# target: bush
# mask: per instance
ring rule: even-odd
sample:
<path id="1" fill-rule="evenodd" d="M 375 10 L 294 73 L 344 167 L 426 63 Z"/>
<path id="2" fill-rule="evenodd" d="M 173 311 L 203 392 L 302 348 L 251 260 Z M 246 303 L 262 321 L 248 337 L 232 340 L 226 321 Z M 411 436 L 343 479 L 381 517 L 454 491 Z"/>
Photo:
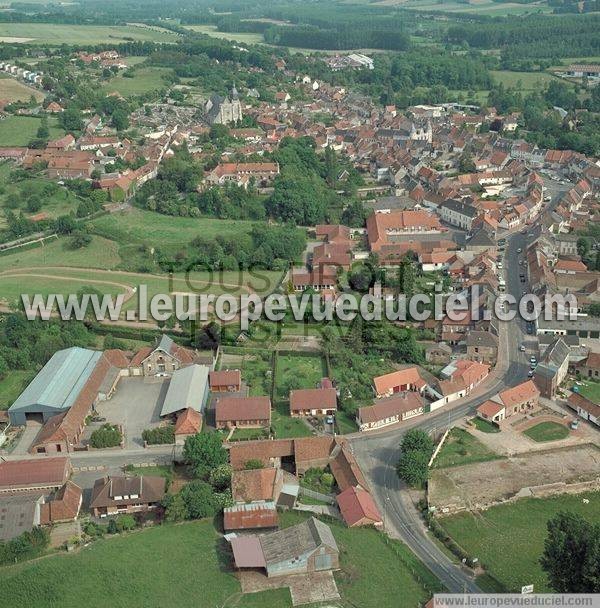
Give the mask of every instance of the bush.
<path id="1" fill-rule="evenodd" d="M 31 531 L 27 531 L 7 542 L 0 542 L 0 564 L 3 565 L 28 560 L 37 557 L 48 547 L 50 538 L 49 531 L 43 528 L 35 527 Z"/>
<path id="2" fill-rule="evenodd" d="M 118 427 L 107 423 L 103 425 L 100 429 L 93 431 L 90 437 L 90 446 L 94 448 L 103 448 L 116 447 L 120 445 L 122 438 L 122 434 Z"/>
<path id="3" fill-rule="evenodd" d="M 175 441 L 175 427 L 172 423 L 168 425 L 151 429 L 147 429 L 142 432 L 142 437 L 145 442 L 151 445 L 164 444 L 173 444 Z"/>
<path id="4" fill-rule="evenodd" d="M 258 459 L 251 459 L 245 462 L 244 469 L 247 470 L 260 469 L 264 468 L 264 464 Z"/>

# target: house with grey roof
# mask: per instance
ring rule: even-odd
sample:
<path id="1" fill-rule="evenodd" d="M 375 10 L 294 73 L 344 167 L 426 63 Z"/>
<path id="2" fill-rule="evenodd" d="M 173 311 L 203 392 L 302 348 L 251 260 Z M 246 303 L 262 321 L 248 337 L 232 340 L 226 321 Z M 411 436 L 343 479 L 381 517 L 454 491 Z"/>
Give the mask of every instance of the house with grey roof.
<path id="1" fill-rule="evenodd" d="M 555 397 L 558 388 L 565 378 L 568 372 L 570 349 L 563 339 L 559 337 L 553 343 L 549 345 L 544 354 L 544 357 L 535 370 L 535 382 L 542 396 L 551 399 Z"/>
<path id="2" fill-rule="evenodd" d="M 11 406 L 9 412 L 11 424 L 15 426 L 25 425 L 28 420 L 36 420 L 44 423 L 54 416 L 68 410 L 75 402 L 90 378 L 103 354 L 102 352 L 77 347 L 73 347 L 56 352 Z"/>
<path id="3" fill-rule="evenodd" d="M 467 230 L 471 230 L 473 221 L 480 213 L 476 207 L 467 203 L 453 199 L 449 199 L 440 205 L 438 209 L 442 220 L 450 224 Z"/>
<path id="4" fill-rule="evenodd" d="M 265 568 L 268 577 L 282 576 L 339 569 L 339 550 L 331 529 L 323 522 L 312 517 L 304 522 L 281 530 L 265 534 L 233 538 L 231 542 L 236 568 Z"/>
<path id="5" fill-rule="evenodd" d="M 209 376 L 210 368 L 205 365 L 194 364 L 180 369 L 173 372 L 165 398 L 161 410 L 161 417 L 172 415 L 189 408 L 201 413 L 204 411 L 208 399 L 209 391 Z"/>

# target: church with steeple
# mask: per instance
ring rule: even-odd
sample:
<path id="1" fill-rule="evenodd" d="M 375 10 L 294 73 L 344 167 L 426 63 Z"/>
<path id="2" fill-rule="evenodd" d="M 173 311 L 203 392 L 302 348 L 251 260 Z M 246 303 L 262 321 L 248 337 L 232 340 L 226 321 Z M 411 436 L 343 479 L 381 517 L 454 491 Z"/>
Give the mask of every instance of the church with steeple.
<path id="1" fill-rule="evenodd" d="M 234 84 L 229 96 L 225 98 L 215 94 L 205 103 L 205 111 L 206 119 L 209 124 L 226 124 L 242 120 L 242 109 L 238 91 Z"/>

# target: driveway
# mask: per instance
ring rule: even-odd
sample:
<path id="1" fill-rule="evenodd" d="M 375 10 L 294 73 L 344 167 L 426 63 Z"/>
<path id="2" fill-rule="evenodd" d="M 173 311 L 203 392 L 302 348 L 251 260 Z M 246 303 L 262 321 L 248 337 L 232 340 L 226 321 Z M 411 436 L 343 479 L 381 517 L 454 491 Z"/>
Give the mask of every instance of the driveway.
<path id="1" fill-rule="evenodd" d="M 169 378 L 126 377 L 121 379 L 113 396 L 110 400 L 98 404 L 96 408 L 99 415 L 105 418 L 109 423 L 122 425 L 126 437 L 125 448 L 130 449 L 143 447 L 142 430 L 158 426 L 161 422 L 160 413 L 168 387 Z"/>
<path id="2" fill-rule="evenodd" d="M 28 451 L 42 427 L 41 422 L 31 421 L 27 421 L 25 429 L 11 453 L 11 455 L 15 456 L 19 455 L 20 456 L 28 454 Z"/>

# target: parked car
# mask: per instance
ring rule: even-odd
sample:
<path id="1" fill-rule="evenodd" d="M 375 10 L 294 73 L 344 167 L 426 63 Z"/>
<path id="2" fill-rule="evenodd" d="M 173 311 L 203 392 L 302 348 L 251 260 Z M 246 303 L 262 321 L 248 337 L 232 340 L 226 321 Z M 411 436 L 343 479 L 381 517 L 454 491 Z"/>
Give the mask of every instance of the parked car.
<path id="1" fill-rule="evenodd" d="M 334 417 L 331 415 L 330 415 L 326 417 L 326 423 L 331 425 L 334 424 Z"/>
<path id="2" fill-rule="evenodd" d="M 575 419 L 571 421 L 570 426 L 571 429 L 574 430 L 578 429 L 579 424 L 579 420 L 577 419 Z"/>
<path id="3" fill-rule="evenodd" d="M 517 251 L 518 254 L 522 253 L 522 248 L 518 248 Z"/>
<path id="4" fill-rule="evenodd" d="M 534 371 L 530 370 L 528 372 L 528 378 L 532 378 L 534 375 Z"/>

